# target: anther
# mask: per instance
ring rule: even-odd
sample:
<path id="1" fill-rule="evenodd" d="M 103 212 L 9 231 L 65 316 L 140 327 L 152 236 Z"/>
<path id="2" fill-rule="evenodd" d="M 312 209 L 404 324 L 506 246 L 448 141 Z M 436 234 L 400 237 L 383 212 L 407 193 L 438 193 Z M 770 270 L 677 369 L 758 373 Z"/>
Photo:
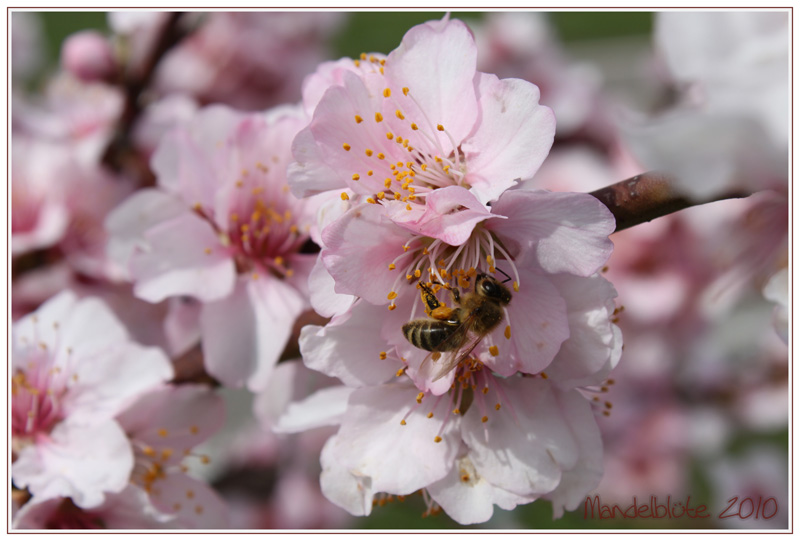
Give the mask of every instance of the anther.
<path id="1" fill-rule="evenodd" d="M 409 92 L 409 88 L 408 87 L 404 87 L 403 86 L 402 91 L 405 96 L 407 96 Z"/>
<path id="2" fill-rule="evenodd" d="M 349 197 L 347 193 L 343 192 L 341 194 L 341 198 L 344 202 L 345 201 L 349 200 Z"/>
<path id="3" fill-rule="evenodd" d="M 442 438 L 440 436 L 436 436 L 434 439 L 434 442 L 438 443 L 442 441 Z"/>
<path id="4" fill-rule="evenodd" d="M 489 349 L 489 351 L 492 356 L 497 357 L 499 354 L 499 349 L 497 345 L 492 345 Z"/>
<path id="5" fill-rule="evenodd" d="M 398 296 L 396 292 L 392 291 L 387 296 L 388 300 L 394 300 Z"/>
<path id="6" fill-rule="evenodd" d="M 394 263 L 390 263 L 388 266 L 389 270 L 394 270 L 396 269 L 396 265 Z"/>
<path id="7" fill-rule="evenodd" d="M 352 175 L 352 180 L 354 181 L 358 181 L 360 179 L 360 175 L 356 173 Z"/>
<path id="8" fill-rule="evenodd" d="M 345 143 L 343 145 L 343 149 L 346 151 L 350 151 L 351 147 L 349 144 Z"/>
<path id="9" fill-rule="evenodd" d="M 481 422 L 484 423 L 488 422 L 488 416 L 484 416 L 481 418 Z"/>
<path id="10" fill-rule="evenodd" d="M 376 112 L 375 115 L 375 121 L 377 122 L 381 122 L 383 119 L 383 117 L 381 113 L 380 112 Z"/>
<path id="11" fill-rule="evenodd" d="M 443 125 L 439 124 L 437 126 L 437 130 L 440 131 L 444 131 L 444 129 Z"/>
<path id="12" fill-rule="evenodd" d="M 402 120 L 405 118 L 402 112 L 398 109 L 395 113 L 398 119 Z"/>
<path id="13" fill-rule="evenodd" d="M 387 98 L 391 96 L 391 90 L 390 88 L 386 88 L 383 92 L 384 97 Z"/>

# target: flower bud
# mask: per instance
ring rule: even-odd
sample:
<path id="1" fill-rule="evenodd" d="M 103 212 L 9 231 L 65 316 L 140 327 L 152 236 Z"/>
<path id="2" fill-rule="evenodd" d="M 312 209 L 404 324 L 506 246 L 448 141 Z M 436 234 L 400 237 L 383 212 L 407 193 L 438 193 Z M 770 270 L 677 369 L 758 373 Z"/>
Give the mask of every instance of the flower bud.
<path id="1" fill-rule="evenodd" d="M 117 70 L 117 63 L 110 43 L 101 33 L 94 31 L 84 31 L 73 34 L 66 39 L 61 49 L 61 62 L 62 68 L 76 77 L 86 82 L 111 79 Z"/>

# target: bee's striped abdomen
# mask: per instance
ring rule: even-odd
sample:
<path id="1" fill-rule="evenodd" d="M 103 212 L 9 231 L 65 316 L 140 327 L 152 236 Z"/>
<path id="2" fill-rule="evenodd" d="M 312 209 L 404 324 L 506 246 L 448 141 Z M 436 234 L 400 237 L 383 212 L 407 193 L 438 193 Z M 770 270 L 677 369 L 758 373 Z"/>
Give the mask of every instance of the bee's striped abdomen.
<path id="1" fill-rule="evenodd" d="M 454 348 L 449 344 L 444 342 L 449 338 L 453 336 L 454 330 L 454 325 L 445 321 L 429 319 L 417 319 L 409 322 L 403 325 L 403 332 L 407 340 L 416 347 L 429 351 L 446 351 Z"/>

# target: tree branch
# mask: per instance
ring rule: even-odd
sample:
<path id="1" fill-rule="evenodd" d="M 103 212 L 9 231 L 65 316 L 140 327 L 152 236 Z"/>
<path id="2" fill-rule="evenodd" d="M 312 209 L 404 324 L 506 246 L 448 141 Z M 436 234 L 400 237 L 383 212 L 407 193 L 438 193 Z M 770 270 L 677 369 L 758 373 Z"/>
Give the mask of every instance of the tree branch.
<path id="1" fill-rule="evenodd" d="M 181 41 L 189 32 L 181 28 L 179 24 L 184 13 L 180 12 L 174 12 L 169 14 L 149 54 L 133 72 L 126 75 L 123 85 L 125 94 L 124 109 L 119 119 L 115 133 L 104 153 L 101 160 L 103 164 L 119 172 L 130 159 L 133 152 L 130 138 L 132 129 L 142 110 L 141 94 L 150 85 L 157 66 L 167 51 Z"/>
<path id="2" fill-rule="evenodd" d="M 616 232 L 620 231 L 678 211 L 689 207 L 726 199 L 748 197 L 750 193 L 738 192 L 729 192 L 705 201 L 694 201 L 675 190 L 673 179 L 667 174 L 656 172 L 647 172 L 589 193 L 608 207 L 616 219 Z"/>

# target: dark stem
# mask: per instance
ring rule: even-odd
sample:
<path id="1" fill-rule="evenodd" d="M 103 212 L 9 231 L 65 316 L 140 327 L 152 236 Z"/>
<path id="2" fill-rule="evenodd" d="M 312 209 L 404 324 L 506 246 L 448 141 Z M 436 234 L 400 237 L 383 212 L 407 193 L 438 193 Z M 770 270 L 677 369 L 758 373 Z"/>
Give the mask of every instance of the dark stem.
<path id="1" fill-rule="evenodd" d="M 726 199 L 747 197 L 752 194 L 741 192 L 728 192 L 705 201 L 692 200 L 677 191 L 674 187 L 674 182 L 669 175 L 657 172 L 647 172 L 591 192 L 591 194 L 607 206 L 616 219 L 616 232 L 620 231 L 678 211 L 689 207 Z"/>
<path id="2" fill-rule="evenodd" d="M 174 12 L 169 14 L 149 54 L 133 71 L 126 74 L 123 84 L 125 95 L 124 109 L 121 115 L 114 135 L 102 157 L 102 163 L 116 171 L 120 171 L 134 156 L 131 139 L 131 132 L 142 110 L 141 94 L 150 85 L 157 66 L 167 51 L 181 41 L 189 33 L 178 24 L 184 14 L 180 12 Z"/>

